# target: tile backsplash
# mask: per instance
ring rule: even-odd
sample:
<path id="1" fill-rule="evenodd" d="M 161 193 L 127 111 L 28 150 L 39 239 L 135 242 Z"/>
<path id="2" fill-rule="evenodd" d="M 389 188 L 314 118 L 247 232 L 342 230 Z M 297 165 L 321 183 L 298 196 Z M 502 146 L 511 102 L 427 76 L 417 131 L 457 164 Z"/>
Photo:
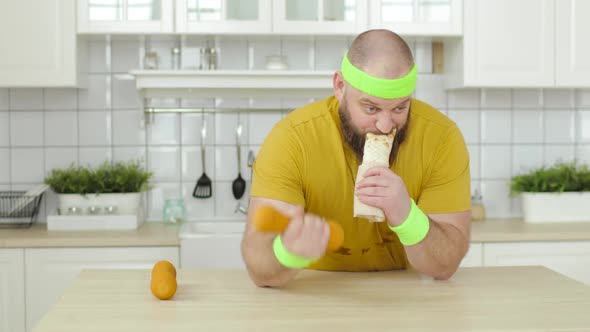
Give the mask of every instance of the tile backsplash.
<path id="1" fill-rule="evenodd" d="M 267 112 L 171 113 L 144 116 L 141 108 L 143 102 L 135 89 L 134 81 L 124 75 L 130 70 L 140 68 L 142 55 L 146 48 L 145 40 L 130 37 L 126 39 L 91 40 L 88 44 L 87 86 L 83 89 L 41 88 L 16 88 L 0 89 L 0 190 L 25 190 L 43 181 L 44 176 L 53 168 L 67 166 L 72 163 L 97 165 L 106 160 L 140 159 L 153 174 L 154 189 L 146 195 L 146 207 L 150 221 L 160 220 L 164 198 L 181 195 L 185 200 L 188 219 L 239 217 L 235 211 L 237 204 L 247 205 L 247 194 L 238 202 L 232 197 L 231 182 L 238 176 L 234 129 L 239 121 L 243 126 L 240 172 L 248 182 L 251 170 L 246 166 L 248 150 L 257 151 L 273 125 L 286 114 L 287 110 L 314 100 L 310 99 L 168 99 L 146 100 L 148 106 L 269 108 Z M 426 74 L 419 77 L 416 97 L 437 107 L 458 124 L 467 142 L 471 160 L 472 191 L 478 189 L 482 192 L 489 217 L 517 217 L 521 215 L 519 200 L 508 197 L 510 177 L 531 168 L 574 159 L 590 163 L 590 89 L 490 89 L 444 90 L 442 75 Z M 220 51 L 219 69 L 255 69 L 264 65 L 263 58 L 270 53 L 296 54 L 290 65 L 292 69 L 336 69 L 342 51 L 350 42 L 349 38 L 329 37 L 312 39 L 300 37 L 235 39 L 226 37 L 215 39 Z M 200 130 L 204 120 L 207 128 L 205 147 L 207 173 L 213 180 L 213 197 L 209 199 L 192 199 L 193 188 L 202 172 Z M 55 210 L 58 201 L 54 194 L 48 194 L 38 220 L 44 223 L 47 215 Z M 174 39 L 161 38 L 148 44 L 163 53 L 174 45 Z M 184 40 L 183 59 L 202 44 L 199 40 Z M 412 45 L 415 52 L 429 44 L 419 42 Z M 194 63 L 184 60 L 187 69 Z"/>

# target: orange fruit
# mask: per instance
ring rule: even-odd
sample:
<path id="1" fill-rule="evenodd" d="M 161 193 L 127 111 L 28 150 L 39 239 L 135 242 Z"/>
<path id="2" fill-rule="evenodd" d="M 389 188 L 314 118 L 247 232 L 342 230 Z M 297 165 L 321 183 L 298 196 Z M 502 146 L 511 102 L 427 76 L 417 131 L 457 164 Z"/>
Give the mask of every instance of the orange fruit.
<path id="1" fill-rule="evenodd" d="M 177 289 L 177 283 L 175 277 L 170 273 L 166 271 L 160 271 L 153 276 L 151 282 L 150 287 L 152 294 L 161 300 L 167 300 L 173 297 Z"/>
<path id="2" fill-rule="evenodd" d="M 176 277 L 176 270 L 174 266 L 171 262 L 164 260 L 160 261 L 158 261 L 154 266 L 152 270 L 152 278 L 161 271 L 165 271 L 171 273 L 175 279 Z"/>

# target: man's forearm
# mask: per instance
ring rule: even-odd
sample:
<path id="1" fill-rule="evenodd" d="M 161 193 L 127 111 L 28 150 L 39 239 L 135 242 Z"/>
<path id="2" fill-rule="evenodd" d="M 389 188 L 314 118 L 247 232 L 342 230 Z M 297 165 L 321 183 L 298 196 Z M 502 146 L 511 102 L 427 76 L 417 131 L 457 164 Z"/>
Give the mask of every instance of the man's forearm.
<path id="1" fill-rule="evenodd" d="M 455 273 L 469 246 L 469 240 L 461 233 L 457 227 L 447 223 L 437 222 L 430 219 L 430 228 L 426 237 L 419 243 L 405 248 L 408 259 L 411 265 L 420 272 L 431 276 L 437 279 L 441 279 L 446 280 Z"/>
<path id="2" fill-rule="evenodd" d="M 244 238 L 242 244 L 242 255 L 250 276 L 256 285 L 262 287 L 266 286 L 273 287 L 283 286 L 295 276 L 298 270 L 286 268 L 279 263 L 275 256 L 272 248 L 274 239 L 277 234 L 251 234 Z"/>

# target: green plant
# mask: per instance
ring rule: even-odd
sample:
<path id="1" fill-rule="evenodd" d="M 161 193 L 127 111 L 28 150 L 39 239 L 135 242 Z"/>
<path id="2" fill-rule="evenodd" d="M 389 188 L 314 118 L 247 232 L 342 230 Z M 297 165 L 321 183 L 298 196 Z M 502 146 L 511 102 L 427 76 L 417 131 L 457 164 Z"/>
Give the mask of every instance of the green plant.
<path id="1" fill-rule="evenodd" d="M 76 194 L 99 193 L 125 193 L 138 192 L 150 189 L 149 180 L 153 174 L 144 170 L 141 166 L 139 161 L 121 162 L 113 163 L 106 161 L 96 168 L 72 165 L 64 169 L 53 169 L 45 179 L 45 183 L 51 187 L 53 191 L 59 194 L 78 193 Z"/>
<path id="2" fill-rule="evenodd" d="M 550 167 L 542 167 L 531 171 L 527 173 L 516 176 L 511 179 L 511 197 L 523 192 L 569 192 L 590 191 L 590 169 L 588 165 L 584 164 L 579 164 L 575 161 L 569 163 L 559 162 Z"/>

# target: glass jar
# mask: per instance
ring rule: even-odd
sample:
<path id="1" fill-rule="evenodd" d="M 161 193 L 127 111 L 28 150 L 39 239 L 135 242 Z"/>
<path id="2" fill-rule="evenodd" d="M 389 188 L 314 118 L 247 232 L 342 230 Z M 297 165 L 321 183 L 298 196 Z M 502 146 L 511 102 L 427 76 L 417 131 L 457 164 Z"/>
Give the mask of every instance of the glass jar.
<path id="1" fill-rule="evenodd" d="M 476 189 L 474 194 L 471 199 L 471 203 L 472 207 L 471 208 L 472 220 L 475 221 L 484 221 L 486 217 L 485 206 L 484 208 L 483 199 L 481 193 Z"/>
<path id="2" fill-rule="evenodd" d="M 155 52 L 149 52 L 145 54 L 144 59 L 144 69 L 158 69 L 159 65 L 159 58 L 157 53 Z"/>
<path id="3" fill-rule="evenodd" d="M 165 224 L 178 224 L 184 222 L 186 217 L 186 212 L 184 202 L 184 200 L 180 198 L 171 198 L 165 200 L 164 204 L 163 213 L 163 220 Z"/>

